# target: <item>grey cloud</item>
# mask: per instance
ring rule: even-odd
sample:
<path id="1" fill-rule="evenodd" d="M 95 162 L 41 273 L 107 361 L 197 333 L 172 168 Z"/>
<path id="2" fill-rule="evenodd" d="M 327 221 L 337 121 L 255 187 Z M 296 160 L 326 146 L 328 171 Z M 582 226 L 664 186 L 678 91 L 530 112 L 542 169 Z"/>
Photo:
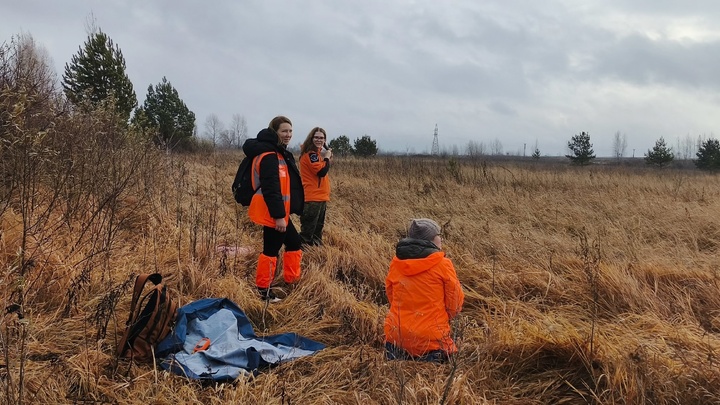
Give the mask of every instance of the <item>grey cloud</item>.
<path id="1" fill-rule="evenodd" d="M 517 112 L 510 106 L 503 102 L 499 101 L 495 101 L 488 104 L 488 108 L 491 110 L 503 115 L 512 116 L 516 116 Z"/>
<path id="2" fill-rule="evenodd" d="M 187 0 L 164 0 L 142 3 L 118 0 L 89 3 L 76 0 L 49 2 L 0 0 L 0 33 L 4 41 L 21 28 L 30 32 L 55 60 L 59 71 L 86 39 L 84 23 L 92 10 L 100 27 L 122 48 L 140 103 L 148 86 L 167 76 L 196 115 L 200 127 L 211 112 L 228 122 L 234 113 L 246 115 L 251 133 L 264 126 L 273 114 L 284 113 L 292 117 L 298 134 L 307 126 L 322 125 L 335 135 L 346 134 L 352 139 L 369 133 L 384 151 L 431 143 L 433 126 L 438 123 L 443 140 L 453 140 L 462 149 L 469 139 L 488 142 L 500 136 L 509 152 L 537 140 L 542 153 L 562 153 L 567 139 L 582 129 L 597 135 L 596 150 L 608 142 L 603 134 L 620 130 L 641 147 L 651 147 L 658 133 L 658 117 L 673 116 L 673 130 L 715 132 L 720 121 L 704 111 L 720 104 L 719 98 L 711 96 L 718 89 L 718 35 L 711 32 L 720 14 L 720 2 L 702 2 L 592 0 L 578 2 L 568 0 L 528 1 L 454 1 L 452 5 L 434 0 L 369 0 L 361 2 L 252 0 L 204 3 Z M 671 38 L 666 29 L 673 23 L 689 24 L 703 35 L 704 42 Z"/>
<path id="3" fill-rule="evenodd" d="M 661 83 L 683 86 L 707 88 L 709 86 L 716 89 L 720 86 L 720 78 L 717 73 L 720 69 L 720 42 L 710 43 L 681 43 L 676 41 L 654 40 L 636 35 L 622 39 L 613 45 L 602 50 L 596 55 L 596 67 L 587 75 L 598 76 L 611 76 L 616 79 L 623 80 L 639 85 L 649 85 Z"/>

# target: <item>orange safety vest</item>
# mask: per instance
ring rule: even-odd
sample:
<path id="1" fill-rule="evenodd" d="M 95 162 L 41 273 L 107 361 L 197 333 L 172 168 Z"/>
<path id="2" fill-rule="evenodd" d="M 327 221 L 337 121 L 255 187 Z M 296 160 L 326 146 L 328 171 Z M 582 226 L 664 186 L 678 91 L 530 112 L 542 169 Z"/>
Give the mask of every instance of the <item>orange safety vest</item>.
<path id="1" fill-rule="evenodd" d="M 290 202 L 290 181 L 287 164 L 283 157 L 280 153 L 272 152 L 266 152 L 257 156 L 253 159 L 252 176 L 252 186 L 256 191 L 252 198 L 248 211 L 249 219 L 259 225 L 275 228 L 275 219 L 271 217 L 267 206 L 264 200 L 262 189 L 262 184 L 260 184 L 260 161 L 268 154 L 276 153 L 278 157 L 278 170 L 280 190 L 285 208 L 285 217 L 286 223 L 289 222 Z"/>

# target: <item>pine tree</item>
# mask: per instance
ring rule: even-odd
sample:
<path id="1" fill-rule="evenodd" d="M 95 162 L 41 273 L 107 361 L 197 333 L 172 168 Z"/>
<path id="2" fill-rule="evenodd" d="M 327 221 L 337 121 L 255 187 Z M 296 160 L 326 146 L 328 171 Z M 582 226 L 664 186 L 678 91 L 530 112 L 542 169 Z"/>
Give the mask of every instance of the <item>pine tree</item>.
<path id="1" fill-rule="evenodd" d="M 645 160 L 646 164 L 650 165 L 654 165 L 660 167 L 664 166 L 668 164 L 674 160 L 674 155 L 672 152 L 672 148 L 668 148 L 662 136 L 658 141 L 657 139 L 655 146 L 645 154 Z"/>
<path id="2" fill-rule="evenodd" d="M 334 139 L 329 142 L 329 148 L 333 150 L 333 154 L 335 154 L 344 157 L 349 155 L 353 153 L 353 150 L 349 139 L 346 135 L 342 135 Z"/>
<path id="3" fill-rule="evenodd" d="M 137 125 L 146 128 L 154 128 L 159 132 L 155 142 L 171 148 L 190 139 L 193 135 L 195 127 L 195 114 L 188 109 L 176 90 L 164 76 L 162 81 L 154 87 L 150 84 L 144 104 L 137 109 L 133 121 Z"/>
<path id="4" fill-rule="evenodd" d="M 697 158 L 695 162 L 696 167 L 702 170 L 715 171 L 720 170 L 720 142 L 716 139 L 708 139 L 701 144 L 696 154 Z"/>
<path id="5" fill-rule="evenodd" d="M 365 135 L 361 138 L 357 138 L 354 142 L 354 151 L 356 155 L 363 157 L 367 157 L 376 155 L 378 150 L 376 142 L 369 135 Z"/>
<path id="6" fill-rule="evenodd" d="M 590 138 L 589 133 L 581 132 L 581 134 L 574 135 L 568 143 L 568 148 L 572 154 L 566 156 L 573 164 L 584 165 L 589 164 L 591 160 L 595 158 L 594 152 L 592 148 L 592 144 L 590 142 Z"/>
<path id="7" fill-rule="evenodd" d="M 126 73 L 126 64 L 121 51 L 106 34 L 99 30 L 89 35 L 84 47 L 80 47 L 78 53 L 72 56 L 70 63 L 65 65 L 62 85 L 67 98 L 76 105 L 88 102 L 92 105 L 108 101 L 113 96 L 115 101 L 115 108 L 122 118 L 127 121 L 132 111 L 137 105 L 137 100 L 132 83 Z"/>

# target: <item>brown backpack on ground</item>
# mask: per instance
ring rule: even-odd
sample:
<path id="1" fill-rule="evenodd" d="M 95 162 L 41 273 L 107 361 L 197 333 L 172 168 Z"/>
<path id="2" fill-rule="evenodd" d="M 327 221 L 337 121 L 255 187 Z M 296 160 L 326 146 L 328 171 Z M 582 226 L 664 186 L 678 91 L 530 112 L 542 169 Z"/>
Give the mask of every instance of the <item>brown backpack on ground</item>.
<path id="1" fill-rule="evenodd" d="M 167 286 L 162 283 L 162 276 L 158 273 L 151 274 L 141 274 L 137 276 L 134 287 L 129 316 L 124 334 L 117 347 L 117 356 L 126 357 L 139 361 L 147 361 L 153 359 L 155 346 L 170 333 L 175 321 L 178 303 L 169 296 Z M 151 281 L 154 285 L 150 291 L 141 297 L 147 281 Z"/>

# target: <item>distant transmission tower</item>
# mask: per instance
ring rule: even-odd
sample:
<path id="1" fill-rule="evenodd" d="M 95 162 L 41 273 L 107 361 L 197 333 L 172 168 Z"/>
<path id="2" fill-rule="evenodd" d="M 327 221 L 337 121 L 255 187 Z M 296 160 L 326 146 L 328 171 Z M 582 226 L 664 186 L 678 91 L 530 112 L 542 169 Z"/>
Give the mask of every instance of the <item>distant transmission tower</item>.
<path id="1" fill-rule="evenodd" d="M 431 152 L 432 155 L 439 155 L 439 150 L 438 133 L 438 129 L 437 124 L 436 124 L 434 132 L 434 136 L 433 141 Z"/>

